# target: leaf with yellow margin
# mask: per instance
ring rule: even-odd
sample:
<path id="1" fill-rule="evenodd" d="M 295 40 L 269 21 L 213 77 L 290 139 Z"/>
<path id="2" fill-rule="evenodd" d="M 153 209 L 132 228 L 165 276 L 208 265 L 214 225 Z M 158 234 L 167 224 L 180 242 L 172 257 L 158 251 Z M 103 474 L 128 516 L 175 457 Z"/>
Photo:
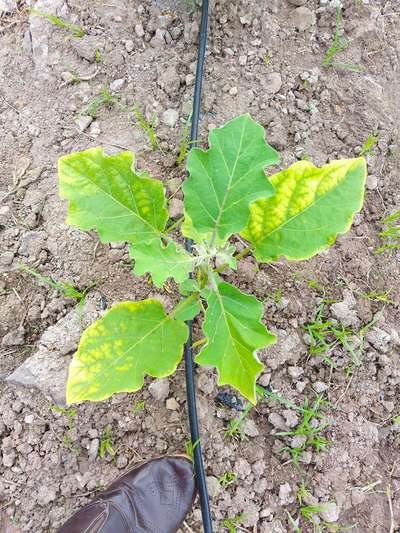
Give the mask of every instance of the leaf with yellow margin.
<path id="1" fill-rule="evenodd" d="M 256 400 L 256 392 L 255 383 L 258 375 L 264 367 L 256 355 L 256 350 L 274 343 L 276 339 L 261 322 L 263 311 L 263 305 L 253 296 L 247 295 L 228 283 L 220 282 L 214 290 L 207 290 L 205 296 L 208 304 L 203 325 L 203 331 L 207 339 L 207 343 L 196 358 L 196 363 L 207 366 L 215 366 L 219 371 L 218 385 L 228 384 L 239 390 L 241 394 L 255 404 Z"/>
<path id="2" fill-rule="evenodd" d="M 159 301 L 149 299 L 138 302 L 125 302 L 116 304 L 102 317 L 84 331 L 77 350 L 70 365 L 67 387 L 67 403 L 77 403 L 85 400 L 98 401 L 106 399 L 115 393 L 138 391 L 143 385 L 145 375 L 159 378 L 168 376 L 175 371 L 183 355 L 183 346 L 188 337 L 188 328 L 182 320 L 177 320 L 166 314 L 164 309 Z"/>
<path id="3" fill-rule="evenodd" d="M 96 229 L 102 242 L 149 242 L 158 237 L 165 227 L 168 215 L 164 190 L 162 183 L 146 175 L 138 175 L 134 169 L 134 154 L 130 152 L 121 152 L 116 155 L 106 156 L 102 148 L 92 148 L 87 150 L 62 157 L 59 161 L 59 180 L 60 196 L 69 200 L 67 223 L 85 230 Z"/>
<path id="4" fill-rule="evenodd" d="M 258 261 L 265 262 L 275 261 L 282 256 L 291 260 L 307 259 L 327 248 L 334 243 L 337 236 L 349 230 L 354 214 L 362 208 L 365 182 L 367 172 L 364 157 L 355 159 L 334 161 L 319 168 L 306 161 L 297 162 L 286 170 L 269 177 L 276 191 L 272 198 L 258 200 L 252 204 L 250 218 L 247 226 L 241 235 L 252 243 L 255 249 L 254 255 Z"/>

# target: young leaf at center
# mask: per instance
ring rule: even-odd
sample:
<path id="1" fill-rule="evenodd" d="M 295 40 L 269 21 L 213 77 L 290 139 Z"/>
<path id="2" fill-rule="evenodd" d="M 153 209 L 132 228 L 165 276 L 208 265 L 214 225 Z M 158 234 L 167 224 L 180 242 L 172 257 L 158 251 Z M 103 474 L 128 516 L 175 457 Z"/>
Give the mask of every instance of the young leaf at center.
<path id="1" fill-rule="evenodd" d="M 194 147 L 189 153 L 187 165 L 189 176 L 183 185 L 185 211 L 190 219 L 195 230 L 200 233 L 212 233 L 212 245 L 218 237 L 223 240 L 244 228 L 249 217 L 249 204 L 262 197 L 270 197 L 274 191 L 264 172 L 266 166 L 278 163 L 279 159 L 278 153 L 266 143 L 264 129 L 247 114 L 231 120 L 222 127 L 212 130 L 209 137 L 210 148 L 206 151 Z"/>
<path id="2" fill-rule="evenodd" d="M 229 384 L 237 389 L 254 404 L 256 403 L 256 391 L 255 384 L 258 374 L 262 371 L 263 367 L 256 354 L 256 350 L 274 343 L 277 339 L 261 322 L 263 311 L 263 305 L 253 296 L 244 294 L 234 286 L 224 282 L 220 282 L 214 291 L 207 291 L 206 298 L 208 306 L 203 325 L 203 330 L 208 342 L 195 359 L 198 364 L 215 366 L 219 372 L 218 385 Z"/>
<path id="3" fill-rule="evenodd" d="M 144 385 L 144 375 L 161 378 L 173 374 L 182 357 L 184 344 L 188 336 L 188 329 L 183 321 L 172 318 L 166 314 L 160 302 L 156 300 L 145 300 L 138 302 L 125 302 L 114 305 L 104 316 L 86 329 L 82 336 L 76 353 L 70 365 L 67 387 L 67 403 L 74 403 L 86 400 L 98 401 L 106 399 L 115 393 L 137 391 Z"/>

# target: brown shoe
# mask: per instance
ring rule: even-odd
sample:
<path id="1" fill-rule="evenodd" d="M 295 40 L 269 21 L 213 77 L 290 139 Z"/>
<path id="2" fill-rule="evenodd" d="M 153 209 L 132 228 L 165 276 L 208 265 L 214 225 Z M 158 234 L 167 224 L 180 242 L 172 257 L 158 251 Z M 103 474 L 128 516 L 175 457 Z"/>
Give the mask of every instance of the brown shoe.
<path id="1" fill-rule="evenodd" d="M 191 460 L 184 456 L 166 456 L 154 459 L 135 468 L 125 474 L 112 484 L 92 502 L 87 505 L 70 518 L 57 532 L 60 533 L 175 533 L 179 528 L 192 505 L 196 492 Z"/>

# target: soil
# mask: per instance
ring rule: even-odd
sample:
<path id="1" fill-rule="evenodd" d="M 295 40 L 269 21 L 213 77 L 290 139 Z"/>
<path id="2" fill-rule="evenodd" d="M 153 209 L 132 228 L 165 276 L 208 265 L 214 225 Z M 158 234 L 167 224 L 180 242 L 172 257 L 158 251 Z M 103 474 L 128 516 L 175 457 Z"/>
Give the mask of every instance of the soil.
<path id="1" fill-rule="evenodd" d="M 329 0 L 213 1 L 210 10 L 210 32 L 205 75 L 200 142 L 205 146 L 208 130 L 241 113 L 248 112 L 266 128 L 267 139 L 281 154 L 283 167 L 305 156 L 319 166 L 330 159 L 355 157 L 371 132 L 376 132 L 379 140 L 367 156 L 369 174 L 365 205 L 348 234 L 339 237 L 332 249 L 307 262 L 280 262 L 259 267 L 249 258 L 225 278 L 265 301 L 265 323 L 279 335 L 278 344 L 259 354 L 268 368 L 259 381 L 298 406 L 322 392 L 326 401 L 322 408 L 329 447 L 319 453 L 309 446 L 297 467 L 280 449 L 292 441 L 275 433 L 297 424 L 298 412 L 277 402 L 262 402 L 250 413 L 243 440 L 226 437 L 223 430 L 238 413 L 213 401 L 218 392 L 214 371 L 199 368 L 199 413 L 215 531 L 227 531 L 222 520 L 240 515 L 236 531 L 280 533 L 293 530 L 289 515 L 296 521 L 301 508 L 296 496 L 302 482 L 307 488 L 306 504 L 330 505 L 314 519 L 322 530 L 344 531 L 384 533 L 400 528 L 400 431 L 394 420 L 400 415 L 399 398 L 400 371 L 399 352 L 400 253 L 394 251 L 379 255 L 381 219 L 400 208 L 399 164 L 400 8 L 398 0 L 347 0 L 343 2 L 344 33 L 349 45 L 336 60 L 363 67 L 358 73 L 347 67 L 322 67 L 323 58 L 333 39 L 337 1 Z M 152 0 L 107 2 L 82 0 L 32 0 L 28 2 L 0 2 L 12 8 L 0 15 L 0 332 L 1 338 L 0 381 L 0 530 L 6 532 L 52 532 L 128 466 L 158 454 L 182 452 L 188 437 L 183 367 L 164 385 L 151 393 L 147 388 L 135 395 L 119 395 L 106 402 L 79 406 L 69 416 L 37 389 L 10 384 L 4 379 L 35 352 L 41 335 L 73 310 L 74 302 L 18 269 L 19 262 L 82 289 L 96 282 L 90 298 L 103 306 L 122 300 L 158 295 L 167 305 L 176 297 L 168 291 L 156 291 L 145 278 L 133 279 L 126 247 L 101 245 L 94 233 L 85 234 L 65 225 L 66 205 L 57 194 L 57 159 L 64 154 L 101 144 L 110 154 L 126 148 L 137 153 L 137 164 L 165 182 L 177 215 L 182 208 L 179 188 L 185 169 L 175 167 L 177 147 L 191 108 L 199 14 L 184 1 Z M 338 347 L 331 354 L 337 369 L 309 353 L 303 325 L 311 320 L 322 297 L 329 298 L 326 314 L 357 329 L 374 320 L 366 334 L 363 359 L 350 378 L 345 372 L 350 356 Z M 149 117 L 158 116 L 157 132 L 162 150 L 153 151 L 131 112 L 135 104 Z M 29 6 L 79 24 L 87 34 L 82 40 L 28 11 Z M 94 119 L 87 118 L 87 108 L 106 86 L 116 98 L 113 103 L 100 106 Z M 184 531 L 202 531 L 199 504 L 195 505 L 185 524 Z M 114 452 L 99 456 L 99 445 L 108 426 Z M 217 482 L 225 472 L 235 472 L 237 478 L 226 489 Z M 389 291 L 389 302 L 373 301 L 365 293 Z M 313 531 L 314 526 L 302 517 L 300 525 L 302 532 Z"/>

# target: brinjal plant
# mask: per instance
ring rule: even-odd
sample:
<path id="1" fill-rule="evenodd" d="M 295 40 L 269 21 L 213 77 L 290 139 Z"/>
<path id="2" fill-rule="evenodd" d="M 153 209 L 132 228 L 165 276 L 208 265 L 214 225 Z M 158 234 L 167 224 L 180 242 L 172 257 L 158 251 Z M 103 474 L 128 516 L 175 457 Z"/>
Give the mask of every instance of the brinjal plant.
<path id="1" fill-rule="evenodd" d="M 224 279 L 224 269 L 237 267 L 237 261 L 251 253 L 259 263 L 269 263 L 279 259 L 300 260 L 310 258 L 333 244 L 337 235 L 344 233 L 351 227 L 353 215 L 362 208 L 366 171 L 364 158 L 333 161 L 319 168 L 306 161 L 299 161 L 284 170 L 267 177 L 264 168 L 279 163 L 279 154 L 266 143 L 264 128 L 246 114 L 210 131 L 208 150 L 192 148 L 187 157 L 188 176 L 183 184 L 184 204 L 184 219 L 180 229 L 182 235 L 195 243 L 190 254 L 175 235 L 179 225 L 170 223 L 163 183 L 145 172 L 140 174 L 135 169 L 135 155 L 128 151 L 109 156 L 100 148 L 94 148 L 62 157 L 59 162 L 60 196 L 68 200 L 67 223 L 83 230 L 96 230 L 102 243 L 128 242 L 136 276 L 148 273 L 156 286 L 161 287 L 170 278 L 174 279 L 183 298 L 171 312 L 167 312 L 157 299 L 117 302 L 108 312 L 84 331 L 70 366 L 67 387 L 67 402 L 101 401 L 116 393 L 137 391 L 143 386 L 145 376 L 160 378 L 173 374 L 182 359 L 184 345 L 188 338 L 187 322 L 204 313 L 201 323 L 204 336 L 196 345 L 199 349 L 195 358 L 196 364 L 216 367 L 218 374 L 218 384 L 233 386 L 252 403 L 256 403 L 256 380 L 264 367 L 256 352 L 275 342 L 276 338 L 263 323 L 263 305 L 253 295 L 245 294 Z M 249 244 L 244 250 L 236 251 L 236 233 Z"/>

